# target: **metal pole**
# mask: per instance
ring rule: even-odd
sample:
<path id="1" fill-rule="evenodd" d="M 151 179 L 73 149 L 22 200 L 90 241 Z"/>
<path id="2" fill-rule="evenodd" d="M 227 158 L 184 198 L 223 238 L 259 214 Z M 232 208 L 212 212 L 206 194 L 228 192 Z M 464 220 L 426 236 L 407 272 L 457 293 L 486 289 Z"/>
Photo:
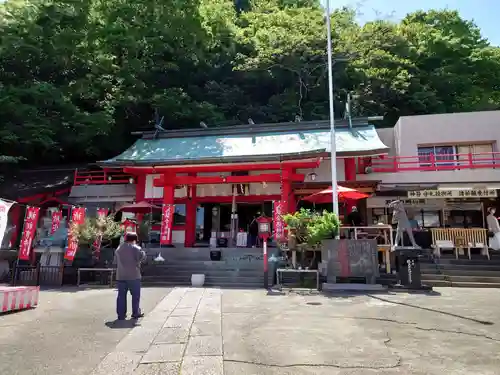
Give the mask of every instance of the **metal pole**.
<path id="1" fill-rule="evenodd" d="M 338 216 L 339 214 L 337 190 L 337 179 L 336 156 L 335 122 L 334 115 L 334 98 L 333 75 L 332 47 L 331 32 L 330 7 L 330 0 L 326 0 L 326 16 L 327 38 L 328 69 L 329 97 L 329 109 L 331 146 L 331 173 L 332 195 L 333 212 Z"/>
<path id="2" fill-rule="evenodd" d="M 263 237 L 263 251 L 264 271 L 264 288 L 267 289 L 269 288 L 268 279 L 269 279 L 268 274 L 268 258 L 267 249 L 267 237 Z"/>

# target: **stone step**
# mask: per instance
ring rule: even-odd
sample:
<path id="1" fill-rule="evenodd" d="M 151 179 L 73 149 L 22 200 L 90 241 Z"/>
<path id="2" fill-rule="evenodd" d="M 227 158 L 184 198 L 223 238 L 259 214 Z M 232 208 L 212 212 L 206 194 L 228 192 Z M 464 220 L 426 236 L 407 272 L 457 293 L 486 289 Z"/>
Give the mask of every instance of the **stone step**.
<path id="1" fill-rule="evenodd" d="M 218 282 L 225 283 L 229 283 L 231 282 L 244 284 L 247 283 L 263 282 L 265 276 L 251 277 L 209 277 L 205 276 L 205 282 L 209 282 L 218 283 Z M 143 282 L 156 281 L 184 281 L 191 282 L 191 275 L 187 276 L 172 275 L 164 277 L 143 277 Z M 273 279 L 270 276 L 269 279 Z"/>
<path id="2" fill-rule="evenodd" d="M 489 265 L 500 266 L 500 258 L 495 257 L 489 260 L 485 257 L 479 257 L 470 259 L 465 256 L 458 259 L 452 258 L 437 258 L 435 261 L 440 264 L 463 265 Z"/>
<path id="3" fill-rule="evenodd" d="M 453 284 L 457 282 L 459 283 L 464 282 L 482 283 L 493 284 L 499 284 L 500 286 L 500 275 L 499 275 L 495 277 L 481 276 L 482 275 L 474 276 L 476 275 L 472 276 L 447 276 L 447 277 Z"/>
<path id="4" fill-rule="evenodd" d="M 204 268 L 208 267 L 225 269 L 226 268 L 244 268 L 263 267 L 263 261 L 253 262 L 242 262 L 234 263 L 222 261 L 199 261 L 187 260 L 185 261 L 164 261 L 166 262 L 161 264 L 149 263 L 144 265 L 144 267 L 165 268 Z"/>
<path id="5" fill-rule="evenodd" d="M 434 287 L 451 287 L 452 285 L 452 283 L 451 282 L 446 280 L 432 279 L 428 279 L 426 280 L 422 280 L 423 284 L 426 285 Z"/>
<path id="6" fill-rule="evenodd" d="M 446 275 L 436 274 L 422 274 L 421 277 L 422 280 L 446 280 L 447 278 L 447 276 Z"/>
<path id="7" fill-rule="evenodd" d="M 202 273 L 208 275 L 215 275 L 213 276 L 222 275 L 220 276 L 229 275 L 257 275 L 263 273 L 263 269 L 248 270 L 246 269 L 234 270 L 229 270 L 207 269 L 180 269 L 158 270 L 144 270 L 143 274 L 149 276 L 159 276 L 173 274 L 185 274 Z M 271 270 L 268 272 L 272 272 Z"/>
<path id="8" fill-rule="evenodd" d="M 254 284 L 239 284 L 235 283 L 227 284 L 217 284 L 219 285 L 209 283 L 205 283 L 203 287 L 218 287 L 230 289 L 263 289 L 265 285 L 256 283 Z M 191 286 L 190 282 L 181 283 L 177 282 L 163 281 L 158 281 L 154 282 L 150 282 L 144 283 L 145 286 L 158 287 L 162 287 L 162 286 L 166 287 L 185 286 Z"/>
<path id="9" fill-rule="evenodd" d="M 440 268 L 443 272 L 454 271 L 467 270 L 479 272 L 484 271 L 500 272 L 500 266 L 496 265 L 451 265 L 447 264 L 445 265 L 440 265 L 439 270 Z"/>
<path id="10" fill-rule="evenodd" d="M 455 270 L 457 269 L 453 269 L 451 270 L 446 270 L 446 275 L 451 276 L 474 276 L 495 277 L 500 277 L 500 271 L 491 271 L 477 270 L 463 269 Z"/>
<path id="11" fill-rule="evenodd" d="M 475 282 L 470 282 L 466 281 L 468 282 L 452 282 L 451 285 L 453 287 L 457 287 L 476 288 L 500 288 L 500 283 L 495 283 Z"/>

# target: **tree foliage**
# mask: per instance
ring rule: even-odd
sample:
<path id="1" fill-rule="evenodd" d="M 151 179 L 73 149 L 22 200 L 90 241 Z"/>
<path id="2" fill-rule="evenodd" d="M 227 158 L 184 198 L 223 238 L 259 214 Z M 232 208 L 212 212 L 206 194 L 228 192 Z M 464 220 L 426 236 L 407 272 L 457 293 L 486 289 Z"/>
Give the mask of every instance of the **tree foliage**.
<path id="1" fill-rule="evenodd" d="M 308 120 L 328 118 L 325 16 L 318 0 L 175 0 L 160 2 L 149 0 L 6 0 L 0 7 L 0 163 L 49 164 L 53 163 L 93 161 L 116 155 L 132 143 L 131 132 L 150 127 L 155 109 L 165 118 L 164 126 L 169 129 L 197 127 L 202 120 L 210 126 L 247 123 L 249 117 L 256 121 L 291 121 L 298 117 Z M 336 114 L 341 117 L 346 94 L 351 92 L 355 100 L 353 107 L 356 115 L 384 115 L 388 125 L 403 115 L 499 109 L 500 99 L 500 50 L 482 37 L 478 27 L 452 10 L 436 10 L 409 14 L 399 23 L 381 20 L 359 25 L 351 8 L 336 9 L 331 15 L 334 56 L 348 57 L 349 61 L 335 63 L 335 86 Z"/>

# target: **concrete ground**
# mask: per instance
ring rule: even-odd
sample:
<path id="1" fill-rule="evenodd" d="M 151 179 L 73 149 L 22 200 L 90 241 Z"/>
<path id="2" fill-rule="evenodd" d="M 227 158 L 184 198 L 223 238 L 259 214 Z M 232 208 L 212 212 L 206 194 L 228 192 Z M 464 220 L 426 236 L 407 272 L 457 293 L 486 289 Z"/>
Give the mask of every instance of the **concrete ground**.
<path id="1" fill-rule="evenodd" d="M 162 301 L 117 347 L 91 375 L 242 375 L 301 375 L 436 374 L 500 375 L 500 290 L 441 289 L 437 295 L 393 294 L 325 297 L 316 293 L 279 293 L 268 295 L 263 290 L 229 290 L 177 288 Z"/>
<path id="2" fill-rule="evenodd" d="M 129 324 L 121 329 L 112 329 L 108 327 L 115 318 L 115 301 L 116 291 L 111 289 L 85 290 L 70 288 L 57 291 L 42 291 L 38 308 L 0 316 L 0 375 L 57 375 L 61 374 L 88 375 L 133 327 Z M 142 306 L 146 313 L 151 311 L 162 298 L 171 291 L 166 288 L 148 288 L 143 290 Z"/>
<path id="3" fill-rule="evenodd" d="M 262 290 L 235 290 L 176 288 L 162 300 L 163 291 L 148 288 L 143 294 L 150 304 L 161 299 L 157 306 L 124 337 L 131 322 L 103 324 L 108 314 L 92 315 L 98 304 L 112 304 L 113 292 L 101 290 L 62 295 L 55 293 L 52 304 L 46 293 L 38 309 L 0 318 L 0 375 L 66 373 L 92 375 L 320 375 L 416 374 L 421 375 L 500 375 L 500 289 L 438 289 L 436 295 L 406 294 L 348 295 L 328 296 L 307 292 L 266 293 Z M 91 368 L 106 351 L 110 352 L 95 369 Z"/>

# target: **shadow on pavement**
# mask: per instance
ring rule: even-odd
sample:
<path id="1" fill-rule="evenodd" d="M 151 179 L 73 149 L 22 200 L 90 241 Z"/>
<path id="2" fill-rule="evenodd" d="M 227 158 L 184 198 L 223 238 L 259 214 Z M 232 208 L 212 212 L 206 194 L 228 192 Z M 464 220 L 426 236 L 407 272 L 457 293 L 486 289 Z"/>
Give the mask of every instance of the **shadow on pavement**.
<path id="1" fill-rule="evenodd" d="M 128 320 L 116 320 L 105 322 L 105 324 L 108 328 L 113 329 L 130 329 L 136 327 L 140 325 L 136 319 L 132 319 Z"/>
<path id="2" fill-rule="evenodd" d="M 369 297 L 381 301 L 402 306 L 409 307 L 422 310 L 441 314 L 458 318 L 484 325 L 494 325 L 494 322 L 480 320 L 452 313 L 434 309 L 426 307 L 414 305 L 408 303 L 390 300 L 379 297 L 372 294 L 365 294 Z"/>

